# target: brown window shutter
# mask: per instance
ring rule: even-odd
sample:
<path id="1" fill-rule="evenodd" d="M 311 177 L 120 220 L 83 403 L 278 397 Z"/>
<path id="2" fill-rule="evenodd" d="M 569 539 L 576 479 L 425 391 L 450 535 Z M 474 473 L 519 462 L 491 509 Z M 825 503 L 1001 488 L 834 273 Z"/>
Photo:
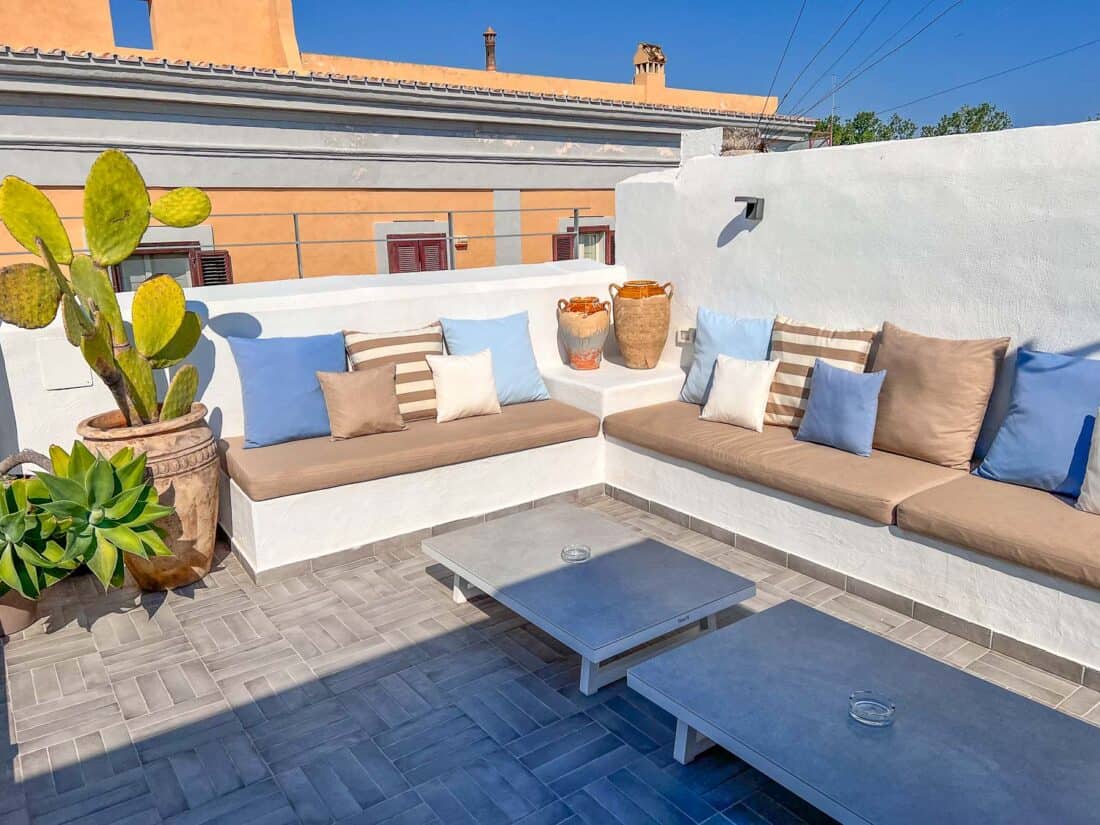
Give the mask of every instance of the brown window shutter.
<path id="1" fill-rule="evenodd" d="M 446 268 L 446 239 L 426 239 L 420 241 L 421 265 L 421 271 L 438 271 Z"/>
<path id="2" fill-rule="evenodd" d="M 611 265 L 615 263 L 615 230 L 608 230 L 606 234 L 606 246 L 605 263 Z"/>
<path id="3" fill-rule="evenodd" d="M 198 286 L 224 285 L 233 283 L 232 263 L 229 252 L 225 250 L 206 250 L 192 249 L 188 253 L 192 284 Z"/>
<path id="4" fill-rule="evenodd" d="M 574 259 L 574 236 L 570 233 L 564 234 L 555 234 L 553 237 L 553 261 Z"/>
<path id="5" fill-rule="evenodd" d="M 389 268 L 391 273 L 405 273 L 421 271 L 418 241 L 412 240 L 400 240 L 388 242 Z"/>

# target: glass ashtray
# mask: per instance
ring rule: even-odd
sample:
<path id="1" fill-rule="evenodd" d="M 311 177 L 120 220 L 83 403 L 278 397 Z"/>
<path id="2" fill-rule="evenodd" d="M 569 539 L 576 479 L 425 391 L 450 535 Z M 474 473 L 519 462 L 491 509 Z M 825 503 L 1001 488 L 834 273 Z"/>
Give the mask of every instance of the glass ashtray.
<path id="1" fill-rule="evenodd" d="M 561 557 L 564 562 L 572 564 L 581 563 L 588 561 L 591 555 L 591 547 L 581 544 L 567 544 L 561 551 Z"/>
<path id="2" fill-rule="evenodd" d="M 857 690 L 850 694 L 848 704 L 850 716 L 856 721 L 867 726 L 884 727 L 891 725 L 893 721 L 896 707 L 892 700 L 872 690 Z"/>

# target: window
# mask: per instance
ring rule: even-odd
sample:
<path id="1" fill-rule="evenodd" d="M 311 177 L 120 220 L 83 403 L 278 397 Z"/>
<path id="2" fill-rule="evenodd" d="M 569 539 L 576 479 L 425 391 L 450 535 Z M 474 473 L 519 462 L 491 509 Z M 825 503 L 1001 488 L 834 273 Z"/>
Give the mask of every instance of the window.
<path id="1" fill-rule="evenodd" d="M 109 6 L 115 46 L 145 49 L 153 49 L 151 29 L 149 0 L 110 0 Z"/>
<path id="2" fill-rule="evenodd" d="M 615 231 L 608 226 L 581 226 L 577 251 L 578 255 L 574 256 L 574 230 L 570 229 L 565 233 L 553 235 L 553 260 L 567 260 L 576 257 L 601 263 L 615 264 Z"/>
<path id="3" fill-rule="evenodd" d="M 387 247 L 390 273 L 400 273 L 436 271 L 447 269 L 446 233 L 432 233 L 428 234 L 387 234 Z"/>
<path id="4" fill-rule="evenodd" d="M 170 275 L 183 287 L 214 285 L 232 283 L 232 267 L 229 253 L 224 250 L 203 250 L 197 241 L 154 243 L 140 245 L 131 256 L 120 264 L 110 268 L 110 274 L 116 291 L 122 292 L 135 290 L 143 282 L 155 276 L 165 274 Z"/>

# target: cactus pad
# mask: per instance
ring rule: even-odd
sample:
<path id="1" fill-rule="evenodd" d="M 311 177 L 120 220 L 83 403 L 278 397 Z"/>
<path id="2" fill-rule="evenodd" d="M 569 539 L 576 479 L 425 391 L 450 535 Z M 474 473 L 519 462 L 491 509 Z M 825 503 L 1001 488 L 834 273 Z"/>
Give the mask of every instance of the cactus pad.
<path id="1" fill-rule="evenodd" d="M 70 344 L 76 347 L 80 347 L 84 334 L 93 330 L 91 322 L 83 310 L 71 295 L 62 295 L 61 311 L 66 338 Z"/>
<path id="2" fill-rule="evenodd" d="M 73 287 L 86 306 L 92 307 L 105 317 L 110 328 L 112 340 L 115 346 L 124 346 L 129 344 L 120 307 L 110 279 L 105 270 L 96 266 L 88 255 L 79 254 L 74 256 L 70 269 L 70 279 Z"/>
<path id="3" fill-rule="evenodd" d="M 149 223 L 149 198 L 144 181 L 133 162 L 122 151 L 108 150 L 100 155 L 93 165 L 86 182 L 84 197 L 84 223 L 88 244 L 95 262 L 102 266 L 118 264 L 130 256 L 140 241 Z"/>
<path id="4" fill-rule="evenodd" d="M 183 187 L 172 190 L 155 201 L 151 207 L 151 214 L 161 223 L 175 227 L 190 227 L 196 225 L 207 219 L 211 211 L 211 202 L 206 193 L 193 187 Z"/>
<path id="5" fill-rule="evenodd" d="M 142 422 L 150 422 L 156 420 L 157 398 L 157 390 L 153 373 L 148 361 L 132 349 L 126 349 L 116 353 L 115 357 L 124 377 L 127 391 Z"/>
<path id="6" fill-rule="evenodd" d="M 48 269 L 34 263 L 19 263 L 0 269 L 0 318 L 4 321 L 26 329 L 41 328 L 51 323 L 56 315 L 61 293 L 60 288 L 54 276 Z"/>
<path id="7" fill-rule="evenodd" d="M 96 324 L 93 331 L 85 333 L 80 344 L 81 350 L 86 362 L 106 382 L 118 379 L 118 366 L 114 358 L 109 329 L 103 316 L 99 315 L 96 319 Z"/>
<path id="8" fill-rule="evenodd" d="M 28 251 L 38 254 L 36 239 L 41 238 L 58 262 L 66 264 L 72 260 L 73 254 L 69 238 L 53 204 L 40 190 L 19 178 L 11 176 L 5 178 L 0 189 L 4 195 L 0 199 L 0 216 L 13 238 Z"/>
<path id="9" fill-rule="evenodd" d="M 173 366 L 185 358 L 193 350 L 201 335 L 201 321 L 196 313 L 187 311 L 177 333 L 167 345 L 150 358 L 151 366 L 155 369 L 167 368 Z"/>
<path id="10" fill-rule="evenodd" d="M 177 418 L 189 412 L 198 388 L 198 373 L 194 365 L 189 364 L 182 367 L 174 376 L 167 391 L 160 413 L 160 420 L 165 421 Z"/>
<path id="11" fill-rule="evenodd" d="M 132 306 L 132 322 L 135 346 L 142 355 L 152 357 L 170 343 L 180 329 L 186 313 L 184 293 L 179 284 L 170 276 L 160 275 L 142 283 L 134 295 Z"/>

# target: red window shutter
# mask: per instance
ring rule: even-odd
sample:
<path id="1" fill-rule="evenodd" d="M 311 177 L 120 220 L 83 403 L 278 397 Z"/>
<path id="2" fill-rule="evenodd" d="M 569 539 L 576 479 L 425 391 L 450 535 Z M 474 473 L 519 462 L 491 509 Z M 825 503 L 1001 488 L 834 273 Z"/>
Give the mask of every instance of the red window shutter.
<path id="1" fill-rule="evenodd" d="M 389 268 L 391 273 L 405 273 L 421 271 L 419 249 L 419 243 L 415 240 L 388 241 Z"/>
<path id="2" fill-rule="evenodd" d="M 438 271 L 446 268 L 446 239 L 439 239 L 426 239 L 418 242 L 420 246 L 422 271 Z"/>
<path id="3" fill-rule="evenodd" d="M 567 234 L 555 234 L 553 237 L 553 261 L 574 259 L 574 238 L 573 234 L 565 233 Z"/>
<path id="4" fill-rule="evenodd" d="M 608 230 L 606 234 L 606 246 L 605 263 L 611 265 L 615 263 L 615 230 Z"/>
<path id="5" fill-rule="evenodd" d="M 225 250 L 208 250 L 192 249 L 188 253 L 192 284 L 198 286 L 220 285 L 233 283 L 232 263 L 229 252 Z"/>

